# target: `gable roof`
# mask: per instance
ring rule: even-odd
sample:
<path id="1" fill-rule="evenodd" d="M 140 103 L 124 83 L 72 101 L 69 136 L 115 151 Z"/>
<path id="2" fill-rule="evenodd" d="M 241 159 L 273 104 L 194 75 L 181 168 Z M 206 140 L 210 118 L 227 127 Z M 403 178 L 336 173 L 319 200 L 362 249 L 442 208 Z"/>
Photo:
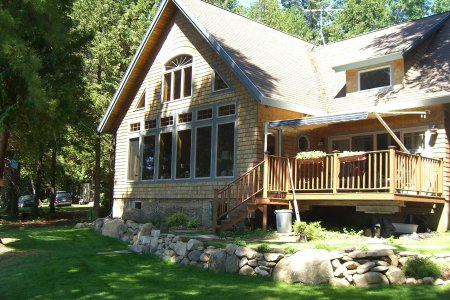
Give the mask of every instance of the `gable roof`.
<path id="1" fill-rule="evenodd" d="M 441 28 L 449 18 L 450 12 L 425 18 L 414 22 L 409 22 L 321 47 L 316 46 L 247 18 L 199 0 L 164 0 L 161 5 L 133 58 L 105 114 L 98 127 L 98 132 L 113 132 L 128 109 L 122 109 L 130 102 L 129 97 L 136 89 L 143 69 L 173 13 L 178 9 L 190 22 L 223 60 L 252 94 L 259 103 L 312 115 L 321 115 L 336 109 L 342 109 L 342 103 L 334 99 L 345 83 L 345 72 L 334 72 L 368 61 L 381 60 L 407 54 L 429 36 Z"/>

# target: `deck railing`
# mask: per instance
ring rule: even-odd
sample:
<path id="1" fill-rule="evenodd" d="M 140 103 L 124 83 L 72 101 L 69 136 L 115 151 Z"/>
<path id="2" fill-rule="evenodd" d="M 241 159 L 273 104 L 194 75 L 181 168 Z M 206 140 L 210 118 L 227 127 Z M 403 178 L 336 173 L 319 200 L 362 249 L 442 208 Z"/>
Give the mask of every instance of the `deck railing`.
<path id="1" fill-rule="evenodd" d="M 304 160 L 275 156 L 266 156 L 267 171 L 267 178 L 265 182 L 265 193 L 280 193 L 292 191 L 288 169 L 288 158 L 292 169 L 292 173 L 295 192 L 335 193 L 362 192 L 380 192 L 426 196 L 441 196 L 443 192 L 443 161 L 439 159 L 427 158 L 420 155 L 409 154 L 391 149 L 382 151 L 371 151 L 357 156 L 345 157 L 338 153 L 329 154 L 322 158 L 314 160 Z"/>

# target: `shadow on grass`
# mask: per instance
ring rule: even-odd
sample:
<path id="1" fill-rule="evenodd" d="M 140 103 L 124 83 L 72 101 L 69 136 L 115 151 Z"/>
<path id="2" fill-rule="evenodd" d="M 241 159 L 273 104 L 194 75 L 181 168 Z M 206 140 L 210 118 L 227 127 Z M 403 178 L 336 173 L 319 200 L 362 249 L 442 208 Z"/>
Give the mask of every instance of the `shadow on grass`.
<path id="1" fill-rule="evenodd" d="M 96 252 L 124 249 L 125 245 L 113 239 L 101 236 L 89 229 L 57 228 L 28 228 L 20 230 L 2 230 L 2 235 L 16 240 L 7 245 L 23 253 L 38 253 L 38 255 L 24 256 L 12 262 L 0 255 L 0 299 L 47 299 L 51 298 L 64 299 L 232 299 L 240 298 L 251 299 L 424 299 L 449 299 L 450 289 L 430 286 L 406 286 L 377 289 L 333 288 L 326 285 L 317 286 L 289 285 L 273 281 L 269 278 L 253 277 L 242 277 L 235 274 L 215 273 L 190 266 L 186 267 L 167 263 L 148 255 L 127 254 L 97 255 Z"/>

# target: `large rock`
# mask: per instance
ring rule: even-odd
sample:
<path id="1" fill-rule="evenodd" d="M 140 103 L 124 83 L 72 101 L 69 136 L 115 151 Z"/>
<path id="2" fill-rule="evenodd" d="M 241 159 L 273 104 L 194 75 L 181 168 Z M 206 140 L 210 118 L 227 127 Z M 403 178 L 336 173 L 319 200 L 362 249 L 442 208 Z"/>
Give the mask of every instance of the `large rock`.
<path id="1" fill-rule="evenodd" d="M 102 235 L 118 239 L 122 233 L 126 232 L 127 228 L 122 219 L 105 219 L 101 230 L 102 234 Z M 124 227 L 126 228 L 123 232 Z"/>
<path id="2" fill-rule="evenodd" d="M 397 267 L 391 266 L 385 273 L 390 283 L 396 285 L 400 284 L 404 284 L 406 282 L 406 278 L 405 274 L 402 270 Z"/>
<path id="3" fill-rule="evenodd" d="M 268 276 L 270 275 L 269 271 L 265 269 L 262 267 L 256 267 L 254 270 L 257 275 L 262 276 Z"/>
<path id="4" fill-rule="evenodd" d="M 102 228 L 104 224 L 105 218 L 100 218 L 96 219 L 93 223 L 94 225 L 94 229 L 99 232 L 103 231 L 102 230 Z"/>
<path id="5" fill-rule="evenodd" d="M 202 255 L 202 251 L 200 250 L 195 250 L 190 252 L 189 252 L 188 256 L 189 260 L 194 261 L 196 262 L 200 260 L 200 256 Z"/>
<path id="6" fill-rule="evenodd" d="M 254 250 L 249 248 L 243 247 L 241 246 L 236 249 L 235 253 L 239 258 L 246 257 L 250 260 L 254 259 L 258 253 Z"/>
<path id="7" fill-rule="evenodd" d="M 342 278 L 331 278 L 329 282 L 330 285 L 332 286 L 336 286 L 343 287 L 350 286 L 350 283 L 346 280 L 348 279 Z"/>
<path id="8" fill-rule="evenodd" d="M 354 261 L 348 261 L 343 264 L 343 266 L 349 270 L 355 270 L 361 265 L 358 262 Z"/>
<path id="9" fill-rule="evenodd" d="M 247 265 L 243 266 L 239 271 L 239 275 L 249 276 L 255 274 L 255 272 L 253 268 Z"/>
<path id="10" fill-rule="evenodd" d="M 199 260 L 202 262 L 207 263 L 209 261 L 210 255 L 211 254 L 204 253 L 203 252 L 200 256 Z"/>
<path id="11" fill-rule="evenodd" d="M 363 258 L 378 257 L 394 255 L 394 254 L 393 250 L 387 249 L 378 249 L 380 250 L 362 251 L 355 251 L 348 254 L 351 258 L 355 259 L 356 258 Z"/>
<path id="12" fill-rule="evenodd" d="M 173 248 L 177 254 L 177 255 L 182 256 L 186 256 L 187 254 L 187 244 L 183 242 L 179 241 L 177 241 Z"/>
<path id="13" fill-rule="evenodd" d="M 341 265 L 334 271 L 334 276 L 340 278 L 346 277 L 344 276 L 346 275 L 348 270 L 347 270 L 345 266 Z"/>
<path id="14" fill-rule="evenodd" d="M 295 283 L 299 282 L 307 284 L 316 284 L 327 283 L 333 276 L 333 269 L 330 262 L 329 256 L 327 251 L 319 249 L 308 249 L 299 251 L 294 254 L 279 261 L 273 270 L 273 277 L 275 280 L 284 281 L 288 283 Z"/>
<path id="15" fill-rule="evenodd" d="M 152 223 L 147 223 L 143 224 L 139 232 L 139 236 L 151 236 L 152 231 L 154 227 Z"/>
<path id="16" fill-rule="evenodd" d="M 264 259 L 268 262 L 274 262 L 278 261 L 284 257 L 284 255 L 280 253 L 264 253 Z"/>
<path id="17" fill-rule="evenodd" d="M 200 247 L 203 247 L 203 242 L 200 241 L 195 239 L 190 239 L 187 243 L 187 250 L 189 251 L 196 250 Z"/>
<path id="18" fill-rule="evenodd" d="M 234 273 L 238 271 L 239 269 L 239 263 L 240 259 L 235 255 L 234 254 L 230 255 L 228 253 L 225 263 L 225 271 L 230 273 Z"/>
<path id="19" fill-rule="evenodd" d="M 383 285 L 389 285 L 389 282 L 385 275 L 382 274 L 377 272 L 367 272 L 367 273 L 359 275 L 359 274 L 353 276 L 353 280 L 355 284 L 356 287 L 375 287 Z"/>
<path id="20" fill-rule="evenodd" d="M 241 268 L 246 265 L 248 264 L 248 259 L 245 257 L 243 257 L 239 262 L 239 268 Z"/>
<path id="21" fill-rule="evenodd" d="M 371 261 L 370 261 L 358 266 L 356 270 L 358 274 L 363 274 L 367 272 L 374 267 L 375 267 L 376 263 Z"/>
<path id="22" fill-rule="evenodd" d="M 217 249 L 210 254 L 209 261 L 209 269 L 216 272 L 225 272 L 225 267 L 227 256 L 226 251 L 219 249 Z"/>

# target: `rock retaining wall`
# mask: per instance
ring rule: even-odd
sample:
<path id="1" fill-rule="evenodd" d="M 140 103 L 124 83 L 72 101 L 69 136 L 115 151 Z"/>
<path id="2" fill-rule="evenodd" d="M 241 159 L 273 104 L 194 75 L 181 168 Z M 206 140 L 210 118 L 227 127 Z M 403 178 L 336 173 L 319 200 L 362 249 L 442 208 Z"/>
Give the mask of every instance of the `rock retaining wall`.
<path id="1" fill-rule="evenodd" d="M 130 244 L 129 248 L 132 252 L 153 254 L 165 260 L 186 265 L 192 265 L 218 272 L 228 272 L 246 276 L 254 275 L 272 277 L 277 280 L 293 283 L 315 284 L 328 283 L 335 286 L 375 287 L 384 285 L 417 284 L 432 284 L 437 285 L 450 284 L 450 280 L 445 281 L 440 278 L 407 278 L 401 268 L 409 260 L 422 255 L 411 252 L 405 252 L 395 253 L 391 250 L 355 251 L 344 253 L 335 251 L 331 252 L 319 249 L 302 250 L 290 255 L 279 253 L 260 253 L 250 248 L 229 244 L 223 249 L 210 246 L 206 247 L 201 240 L 178 236 L 171 234 L 161 234 L 159 230 L 154 229 L 152 224 L 139 224 L 132 221 L 125 221 L 118 219 L 98 219 L 92 224 L 77 224 L 77 227 L 91 226 L 104 235 L 119 239 Z M 439 262 L 450 261 L 450 253 L 435 254 L 431 259 Z"/>

